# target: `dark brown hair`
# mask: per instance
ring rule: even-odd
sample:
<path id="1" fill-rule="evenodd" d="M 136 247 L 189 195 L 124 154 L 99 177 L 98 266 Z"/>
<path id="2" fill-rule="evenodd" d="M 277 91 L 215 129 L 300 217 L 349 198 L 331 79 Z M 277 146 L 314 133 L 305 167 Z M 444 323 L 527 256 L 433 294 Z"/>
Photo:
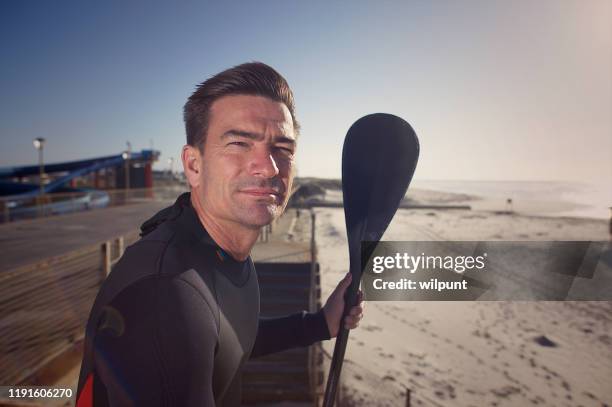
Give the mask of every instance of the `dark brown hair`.
<path id="1" fill-rule="evenodd" d="M 203 149 L 209 122 L 210 108 L 215 101 L 223 96 L 234 95 L 246 95 L 263 96 L 286 105 L 291 115 L 295 132 L 299 134 L 299 124 L 296 119 L 293 94 L 286 80 L 273 68 L 261 62 L 252 62 L 239 65 L 219 73 L 200 84 L 188 99 L 184 107 L 184 118 L 187 140 L 187 144 Z"/>

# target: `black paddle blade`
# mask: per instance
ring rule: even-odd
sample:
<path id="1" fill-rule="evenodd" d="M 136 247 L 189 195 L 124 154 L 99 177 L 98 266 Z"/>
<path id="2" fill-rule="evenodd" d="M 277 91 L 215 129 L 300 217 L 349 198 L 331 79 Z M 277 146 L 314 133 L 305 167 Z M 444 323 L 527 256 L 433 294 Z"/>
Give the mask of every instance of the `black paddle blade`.
<path id="1" fill-rule="evenodd" d="M 361 242 L 365 240 L 376 243 L 382 237 L 405 195 L 415 170 L 419 153 L 419 144 L 415 132 L 409 124 L 399 117 L 388 114 L 379 113 L 366 116 L 360 119 L 351 126 L 345 139 L 342 158 L 342 178 L 344 207 L 350 259 L 351 284 L 345 293 L 345 306 L 342 322 L 350 309 L 357 301 L 357 294 L 362 272 Z M 323 403 L 323 407 L 333 407 L 348 339 L 349 331 L 340 324 L 341 328 L 337 336 Z M 367 261 L 374 247 L 372 247 L 363 260 Z"/>
<path id="2" fill-rule="evenodd" d="M 419 145 L 417 137 L 411 126 L 405 120 L 390 114 L 379 113 L 366 116 L 355 122 L 349 130 L 344 142 L 342 160 L 342 182 L 345 217 L 350 256 L 350 266 L 354 281 L 361 276 L 361 263 L 360 246 L 362 240 L 377 242 L 382 237 L 406 193 L 415 170 L 419 154 Z"/>

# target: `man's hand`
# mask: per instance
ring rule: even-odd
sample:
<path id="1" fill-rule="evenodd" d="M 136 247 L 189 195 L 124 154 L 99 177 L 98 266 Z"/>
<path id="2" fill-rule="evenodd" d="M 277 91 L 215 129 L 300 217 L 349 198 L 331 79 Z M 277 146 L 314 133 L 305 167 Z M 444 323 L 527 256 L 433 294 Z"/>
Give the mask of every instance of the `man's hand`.
<path id="1" fill-rule="evenodd" d="M 332 338 L 336 337 L 340 329 L 340 320 L 342 316 L 344 308 L 344 296 L 345 292 L 350 285 L 352 278 L 352 276 L 349 272 L 339 283 L 327 300 L 323 308 L 324 313 L 329 331 Z M 353 329 L 357 327 L 363 316 L 363 306 L 362 302 L 363 298 L 363 294 L 361 290 L 359 290 L 358 297 L 358 304 L 353 306 L 344 320 L 344 327 L 348 329 Z"/>

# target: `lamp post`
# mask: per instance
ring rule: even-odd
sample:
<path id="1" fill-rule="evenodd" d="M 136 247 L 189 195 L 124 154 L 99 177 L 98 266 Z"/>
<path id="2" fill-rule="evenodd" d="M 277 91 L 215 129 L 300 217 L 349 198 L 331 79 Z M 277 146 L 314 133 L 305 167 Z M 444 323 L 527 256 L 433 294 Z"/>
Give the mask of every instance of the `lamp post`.
<path id="1" fill-rule="evenodd" d="M 131 144 L 129 141 L 126 143 L 128 148 L 122 155 L 125 165 L 124 173 L 125 177 L 124 182 L 125 180 L 125 200 L 127 201 L 129 195 L 130 183 L 130 166 L 129 162 L 131 157 Z"/>
<path id="2" fill-rule="evenodd" d="M 38 199 L 39 205 L 39 211 L 44 215 L 44 172 L 43 153 L 44 145 L 46 140 L 42 137 L 38 137 L 33 140 L 34 147 L 38 150 L 39 166 L 39 195 Z"/>
<path id="3" fill-rule="evenodd" d="M 126 189 L 129 190 L 130 188 L 130 163 L 132 147 L 130 142 L 128 141 L 126 142 L 127 148 L 127 152 L 126 167 L 127 171 L 126 172 Z"/>

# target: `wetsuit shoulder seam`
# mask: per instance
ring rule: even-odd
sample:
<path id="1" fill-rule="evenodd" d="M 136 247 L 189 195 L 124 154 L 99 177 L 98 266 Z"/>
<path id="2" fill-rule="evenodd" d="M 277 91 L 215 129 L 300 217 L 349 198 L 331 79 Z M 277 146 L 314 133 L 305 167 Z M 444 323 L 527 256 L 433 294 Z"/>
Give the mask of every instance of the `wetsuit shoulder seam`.
<path id="1" fill-rule="evenodd" d="M 186 280 L 179 274 L 178 276 L 174 274 L 170 273 L 164 273 L 163 268 L 163 264 L 165 255 L 169 246 L 177 235 L 176 231 L 173 231 L 172 235 L 169 238 L 165 243 L 158 260 L 158 273 L 157 273 L 159 277 L 176 277 L 176 281 L 181 281 L 186 284 L 193 288 L 201 299 L 206 303 L 214 318 L 215 315 L 215 311 L 211 305 L 206 299 L 204 295 L 199 291 L 197 287 L 192 284 L 187 280 Z"/>
<path id="2" fill-rule="evenodd" d="M 167 241 L 158 260 L 158 275 L 161 277 L 176 277 L 176 281 L 180 281 L 194 289 L 197 294 L 206 304 L 213 317 L 217 331 L 218 336 L 220 332 L 220 322 L 218 316 L 218 305 L 216 306 L 211 305 L 204 295 L 200 291 L 199 289 L 187 280 L 183 278 L 180 274 L 177 276 L 173 274 L 167 274 L 163 272 L 163 267 L 164 257 L 166 253 L 168 248 L 177 235 L 177 231 L 173 230 L 172 234 Z M 214 286 L 211 290 L 216 300 L 216 290 Z"/>
<path id="3" fill-rule="evenodd" d="M 155 260 L 149 263 L 151 272 L 148 272 L 126 283 L 124 281 L 122 284 L 120 279 L 116 284 L 120 286 L 115 289 L 111 289 L 108 297 L 104 300 L 104 304 L 110 304 L 119 296 L 136 285 L 148 280 L 155 279 L 165 276 L 160 272 L 161 268 L 160 265 L 169 243 L 169 241 L 164 241 L 140 240 L 126 248 L 126 252 L 122 256 L 105 282 L 109 281 L 115 277 L 115 273 L 121 268 L 125 267 L 129 267 L 124 263 L 128 258 L 131 259 L 135 256 L 140 256 L 140 253 L 136 252 L 135 245 L 140 245 L 146 242 L 155 243 L 159 246 L 155 253 Z M 159 245 L 159 243 L 164 243 L 163 245 Z"/>
<path id="4" fill-rule="evenodd" d="M 164 241 L 164 244 L 161 250 L 161 252 L 157 260 L 157 274 L 159 275 L 163 275 L 162 268 L 163 270 L 163 263 L 168 247 L 176 235 L 176 231 L 172 231 L 172 233 L 166 241 Z"/>
<path id="5" fill-rule="evenodd" d="M 217 329 L 217 336 L 218 336 L 220 332 L 220 328 L 218 319 L 216 316 L 216 307 L 211 306 L 211 305 L 204 295 L 201 293 L 199 289 L 190 282 L 189 281 L 184 279 L 183 277 L 179 276 L 176 280 L 181 282 L 192 288 L 197 294 L 200 299 L 206 304 L 213 317 L 215 321 L 215 325 Z"/>

